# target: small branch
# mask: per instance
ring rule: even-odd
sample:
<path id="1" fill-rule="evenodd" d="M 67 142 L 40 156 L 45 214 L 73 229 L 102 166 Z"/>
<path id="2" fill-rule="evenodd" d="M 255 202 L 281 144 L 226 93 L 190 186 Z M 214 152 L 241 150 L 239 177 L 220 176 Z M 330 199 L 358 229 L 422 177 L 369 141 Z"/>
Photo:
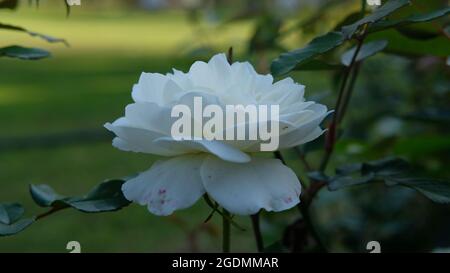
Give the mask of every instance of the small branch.
<path id="1" fill-rule="evenodd" d="M 260 230 L 260 223 L 259 219 L 260 214 L 259 212 L 251 216 L 252 224 L 256 242 L 258 252 L 263 252 L 264 248 L 264 246 L 262 234 Z"/>
<path id="2" fill-rule="evenodd" d="M 341 114 L 338 120 L 338 123 L 342 123 L 341 122 L 345 114 L 348 107 L 349 102 L 353 92 L 357 77 L 358 77 L 359 71 L 361 66 L 361 62 L 359 62 L 355 64 L 355 68 L 353 70 L 350 81 L 349 86 L 346 93 L 345 98 L 340 111 L 339 111 Z"/>
<path id="3" fill-rule="evenodd" d="M 317 194 L 326 184 L 325 182 L 315 182 L 311 184 L 311 186 L 305 191 L 304 191 L 300 197 L 302 206 L 309 208 L 310 205 L 312 201 Z"/>
<path id="4" fill-rule="evenodd" d="M 302 154 L 300 154 L 300 159 L 303 164 L 305 168 L 308 172 L 312 171 L 312 168 L 308 161 L 307 161 L 305 156 L 302 152 Z"/>
<path id="5" fill-rule="evenodd" d="M 301 202 L 297 206 L 297 207 L 302 215 L 304 221 L 311 235 L 314 239 L 321 252 L 328 252 L 324 244 L 315 228 L 309 213 L 309 208 L 314 198 L 317 194 L 326 184 L 325 182 L 315 182 L 310 185 L 302 194 L 300 198 Z"/>
<path id="6" fill-rule="evenodd" d="M 314 170 L 307 160 L 304 152 L 298 147 L 295 148 L 295 149 L 298 154 L 299 157 L 306 170 L 309 172 Z"/>
<path id="7" fill-rule="evenodd" d="M 224 209 L 223 210 L 223 215 L 222 220 L 223 220 L 222 224 L 223 228 L 222 233 L 222 249 L 223 253 L 229 253 L 230 251 L 230 223 L 229 219 L 230 215 L 228 211 Z"/>
<path id="8" fill-rule="evenodd" d="M 338 126 L 339 121 L 343 119 L 343 113 L 341 113 L 342 104 L 348 104 L 349 96 L 346 96 L 346 94 L 351 94 L 351 90 L 346 89 L 349 78 L 356 62 L 357 57 L 362 47 L 365 36 L 365 29 L 359 38 L 358 36 L 356 41 L 358 41 L 356 49 L 353 55 L 350 63 L 346 71 L 340 88 L 338 98 L 335 107 L 335 112 L 332 121 L 329 126 L 326 137 L 325 146 L 325 154 L 321 162 L 319 170 L 323 172 L 326 168 L 331 157 L 333 151 L 336 138 L 336 133 Z"/>
<path id="9" fill-rule="evenodd" d="M 319 251 L 324 252 L 328 252 L 322 240 L 316 230 L 312 222 L 312 220 L 309 213 L 309 208 L 306 206 L 304 206 L 300 203 L 298 206 L 298 208 L 303 217 L 304 223 L 305 221 L 306 226 L 310 232 L 312 237 L 313 237 L 316 242 L 318 247 L 319 247 Z"/>
<path id="10" fill-rule="evenodd" d="M 37 216 L 36 217 L 35 219 L 36 221 L 46 217 L 50 215 L 51 215 L 56 212 L 67 208 L 68 207 L 61 207 L 55 208 L 57 207 L 52 207 L 50 210 Z"/>

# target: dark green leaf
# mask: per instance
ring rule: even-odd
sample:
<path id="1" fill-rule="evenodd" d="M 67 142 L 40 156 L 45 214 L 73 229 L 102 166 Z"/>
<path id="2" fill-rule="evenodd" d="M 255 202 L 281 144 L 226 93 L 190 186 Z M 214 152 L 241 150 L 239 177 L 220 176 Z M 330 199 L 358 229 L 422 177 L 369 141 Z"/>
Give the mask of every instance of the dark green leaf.
<path id="1" fill-rule="evenodd" d="M 0 204 L 0 224 L 2 224 L 9 225 L 14 223 L 21 218 L 24 213 L 24 209 L 21 204 L 15 203 L 3 203 L 5 204 Z"/>
<path id="2" fill-rule="evenodd" d="M 370 182 L 376 177 L 373 173 L 366 174 L 368 175 L 357 177 L 345 176 L 339 177 L 339 176 L 333 179 L 329 182 L 327 186 L 330 191 L 334 191 L 345 187 L 363 184 Z"/>
<path id="3" fill-rule="evenodd" d="M 431 21 L 444 16 L 450 13 L 450 7 L 446 7 L 441 9 L 426 13 L 420 14 L 415 14 L 405 18 L 401 19 L 391 20 L 387 20 L 379 21 L 370 26 L 367 32 L 374 32 L 387 29 L 388 28 L 403 26 L 411 24 Z"/>
<path id="4" fill-rule="evenodd" d="M 450 55 L 450 43 L 447 37 L 443 35 L 432 39 L 423 40 L 411 39 L 403 35 L 394 29 L 388 29 L 388 30 L 377 32 L 369 35 L 366 40 L 369 41 L 383 39 L 388 41 L 388 45 L 383 52 L 396 54 L 404 56 L 409 56 L 413 57 L 427 55 L 431 55 L 435 56 L 446 57 Z"/>
<path id="5" fill-rule="evenodd" d="M 369 15 L 365 17 L 350 25 L 344 26 L 342 28 L 342 32 L 345 38 L 348 39 L 352 38 L 355 33 L 357 32 L 360 27 L 367 24 L 371 24 L 379 21 L 409 3 L 409 0 L 389 0 L 382 6 Z"/>
<path id="6" fill-rule="evenodd" d="M 322 36 L 316 38 L 311 41 L 306 47 L 285 53 L 282 53 L 278 58 L 274 60 L 271 66 L 271 72 L 276 76 L 282 75 L 291 71 L 297 66 L 302 64 L 302 63 L 310 61 L 320 54 L 322 54 L 335 48 L 342 44 L 344 40 L 342 33 L 338 32 L 330 32 Z"/>
<path id="7" fill-rule="evenodd" d="M 423 178 L 397 178 L 393 177 L 395 178 L 390 178 L 386 179 L 386 185 L 401 185 L 412 188 L 418 191 L 433 201 L 439 203 L 450 203 L 450 184 L 448 181 L 438 180 Z"/>
<path id="8" fill-rule="evenodd" d="M 384 176 L 382 177 L 390 176 L 394 176 L 406 172 L 410 170 L 410 164 L 401 158 L 389 157 L 384 159 L 376 160 L 364 163 L 361 166 L 361 174 L 366 175 L 372 173 L 376 174 L 378 176 Z"/>
<path id="9" fill-rule="evenodd" d="M 51 207 L 58 208 L 71 207 L 84 212 L 102 212 L 118 210 L 130 204 L 130 202 L 123 195 L 121 188 L 124 181 L 122 180 L 110 180 L 100 184 L 93 189 L 84 197 L 65 197 L 56 193 L 52 188 L 47 185 L 32 185 L 30 188 L 30 192 L 34 201 L 39 205 L 45 207 Z"/>
<path id="10" fill-rule="evenodd" d="M 409 38 L 419 40 L 427 40 L 435 38 L 440 36 L 440 33 L 435 32 L 431 32 L 423 30 L 404 26 L 406 27 L 398 27 L 396 28 L 399 33 Z"/>
<path id="11" fill-rule="evenodd" d="M 39 206 L 46 207 L 51 207 L 54 202 L 58 200 L 62 200 L 66 198 L 56 193 L 50 186 L 43 184 L 40 185 L 30 185 L 30 193 L 33 199 Z"/>
<path id="12" fill-rule="evenodd" d="M 45 58 L 51 56 L 50 52 L 46 51 L 42 49 L 34 48 L 29 48 L 18 46 L 10 46 L 6 47 L 0 48 L 0 57 L 4 56 L 26 60 L 35 60 Z"/>
<path id="13" fill-rule="evenodd" d="M 360 61 L 367 58 L 372 56 L 386 48 L 386 47 L 388 43 L 386 40 L 378 40 L 380 41 L 375 41 L 363 44 L 356 58 L 356 61 Z M 345 66 L 349 66 L 354 55 L 357 47 L 353 47 L 353 48 L 345 52 L 341 57 L 341 61 Z"/>
<path id="14" fill-rule="evenodd" d="M 321 182 L 325 182 L 329 181 L 329 177 L 324 174 L 323 172 L 315 171 L 314 172 L 310 172 L 309 171 L 308 176 L 311 180 Z"/>
<path id="15" fill-rule="evenodd" d="M 68 203 L 73 207 L 81 211 L 88 212 L 97 212 L 112 211 L 120 209 L 130 204 L 130 202 L 123 195 L 121 188 L 124 181 L 120 180 L 109 180 L 111 181 L 104 182 L 97 186 L 92 190 L 83 198 L 71 200 L 68 200 Z"/>
<path id="16" fill-rule="evenodd" d="M 411 177 L 411 170 L 409 164 L 404 160 L 397 158 L 388 158 L 364 163 L 351 164 L 340 168 L 336 176 L 330 178 L 328 184 L 329 190 L 337 190 L 346 187 L 355 185 L 366 184 L 379 181 L 384 181 L 387 186 L 394 186 L 399 185 L 408 187 L 416 190 L 435 202 L 442 203 L 450 203 L 450 182 L 446 181 L 426 178 Z"/>
<path id="17" fill-rule="evenodd" d="M 362 169 L 363 164 L 361 163 L 352 163 L 354 164 L 349 164 L 336 168 L 336 174 L 341 175 L 348 175 L 356 172 L 360 172 Z"/>
<path id="18" fill-rule="evenodd" d="M 23 219 L 16 222 L 10 225 L 5 225 L 7 224 L 0 223 L 0 236 L 7 236 L 16 234 L 20 232 L 32 224 L 35 220 L 34 218 L 29 218 L 31 219 Z"/>
<path id="19" fill-rule="evenodd" d="M 35 221 L 35 218 L 27 219 L 19 219 L 24 215 L 24 210 L 23 206 L 17 203 L 4 203 L 0 205 L 0 236 L 6 236 L 15 234 L 23 230 Z"/>
<path id="20" fill-rule="evenodd" d="M 54 43 L 59 42 L 63 43 L 67 46 L 69 46 L 68 42 L 66 40 L 59 38 L 57 38 L 42 34 L 32 31 L 30 31 L 22 27 L 13 25 L 0 23 L 0 29 L 10 30 L 24 32 L 34 37 L 37 37 L 46 40 L 47 42 Z"/>
<path id="21" fill-rule="evenodd" d="M 296 66 L 294 70 L 297 71 L 303 71 L 328 70 L 333 70 L 342 69 L 343 67 L 342 65 L 338 64 L 331 64 L 318 60 L 310 60 L 312 61 L 305 62 Z"/>

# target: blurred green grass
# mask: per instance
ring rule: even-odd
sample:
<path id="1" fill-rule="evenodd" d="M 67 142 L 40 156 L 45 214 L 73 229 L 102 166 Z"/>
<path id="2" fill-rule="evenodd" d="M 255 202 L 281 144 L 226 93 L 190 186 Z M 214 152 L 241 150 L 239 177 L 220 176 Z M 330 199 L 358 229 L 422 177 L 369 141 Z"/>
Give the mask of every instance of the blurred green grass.
<path id="1" fill-rule="evenodd" d="M 2 22 L 23 26 L 31 30 L 67 39 L 71 45 L 69 49 L 61 44 L 50 44 L 22 33 L 2 31 L 2 45 L 17 44 L 48 49 L 53 53 L 53 58 L 37 61 L 24 61 L 0 58 L 0 118 L 3 122 L 0 137 L 9 139 L 33 137 L 83 129 L 101 130 L 104 123 L 122 115 L 126 104 L 131 103 L 130 90 L 142 71 L 166 72 L 175 66 L 186 69 L 192 60 L 186 59 L 180 51 L 189 42 L 193 31 L 181 12 L 163 12 L 151 13 L 111 10 L 96 12 L 73 9 L 70 17 L 66 20 L 64 9 L 49 7 L 34 8 L 23 6 L 16 12 L 2 12 Z M 77 240 L 81 243 L 83 252 L 110 252 L 209 251 L 220 250 L 220 220 L 215 217 L 207 228 L 203 227 L 198 233 L 191 231 L 201 224 L 211 211 L 200 200 L 195 207 L 178 213 L 172 217 L 159 217 L 151 215 L 144 207 L 133 205 L 117 213 L 89 215 L 73 211 L 63 211 L 39 222 L 17 236 L 0 238 L 0 252 L 66 252 L 65 247 L 68 241 Z M 154 160 L 154 156 L 120 152 L 108 142 L 81 143 L 67 146 L 0 151 L 0 202 L 19 202 L 24 204 L 30 216 L 45 211 L 33 204 L 28 192 L 28 184 L 47 183 L 63 194 L 70 195 L 83 194 L 104 179 L 126 176 L 149 168 Z M 251 232 L 234 234 L 234 250 L 248 251 L 254 249 Z M 222 41 L 229 39 L 228 34 L 240 39 L 245 36 L 245 27 L 239 26 L 239 31 L 223 32 Z"/>

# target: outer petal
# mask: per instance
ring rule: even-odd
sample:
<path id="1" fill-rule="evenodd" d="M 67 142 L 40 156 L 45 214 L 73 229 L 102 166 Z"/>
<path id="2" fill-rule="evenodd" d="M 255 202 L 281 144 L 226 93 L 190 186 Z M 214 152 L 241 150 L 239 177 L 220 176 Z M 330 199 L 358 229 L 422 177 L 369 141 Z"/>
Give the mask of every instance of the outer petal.
<path id="1" fill-rule="evenodd" d="M 324 130 L 319 127 L 318 127 L 315 129 L 309 134 L 303 138 L 297 141 L 297 142 L 292 143 L 287 147 L 293 147 L 301 145 L 314 140 L 322 135 L 326 130 Z M 280 149 L 284 148 L 286 147 L 280 147 Z"/>
<path id="2" fill-rule="evenodd" d="M 147 205 L 149 211 L 157 215 L 169 215 L 174 211 L 192 206 L 205 192 L 202 183 L 200 173 L 200 167 L 205 157 L 197 155 L 178 156 L 168 160 L 155 162 L 150 169 L 127 181 L 122 187 L 123 194 L 128 200 L 139 203 L 141 205 Z"/>
<path id="3" fill-rule="evenodd" d="M 133 86 L 132 97 L 135 102 L 153 102 L 158 103 L 156 96 L 161 94 L 168 80 L 166 76 L 158 73 L 147 73 L 143 72 L 140 77 L 138 83 Z"/>
<path id="4" fill-rule="evenodd" d="M 117 148 L 125 151 L 129 151 L 147 153 L 155 154 L 165 156 L 170 156 L 175 155 L 180 153 L 174 150 L 163 148 L 165 147 L 160 147 L 152 141 L 154 140 L 163 136 L 163 135 L 157 132 L 152 131 L 145 129 L 135 127 L 129 123 L 127 119 L 122 117 L 118 119 L 112 123 L 107 123 L 103 126 L 113 133 L 117 136 L 113 141 L 113 145 Z"/>
<path id="5" fill-rule="evenodd" d="M 174 81 L 168 76 L 157 73 L 147 73 L 143 72 L 140 77 L 139 82 L 133 86 L 132 97 L 135 102 L 152 102 L 162 106 L 174 101 L 180 96 L 184 93 L 183 89 Z"/>
<path id="6" fill-rule="evenodd" d="M 300 117 L 296 123 L 301 125 L 295 126 L 295 129 L 289 129 L 289 132 L 281 135 L 280 138 L 280 148 L 284 148 L 293 147 L 313 140 L 321 135 L 323 131 L 320 131 L 319 125 L 323 120 L 330 112 L 325 111 L 327 110 L 325 106 L 316 104 L 311 107 L 307 110 L 312 109 L 317 110 L 315 113 L 306 117 Z"/>
<path id="7" fill-rule="evenodd" d="M 129 123 L 136 127 L 145 129 L 159 133 L 163 135 L 170 135 L 172 125 L 176 119 L 171 117 L 171 107 L 162 107 L 154 103 L 142 102 L 144 103 L 135 103 L 127 105 L 125 109 L 125 117 Z"/>
<path id="8" fill-rule="evenodd" d="M 223 207 L 234 214 L 245 215 L 255 214 L 262 208 L 268 211 L 280 211 L 288 209 L 299 203 L 299 198 L 301 186 L 297 177 L 292 170 L 285 166 L 278 159 L 256 158 L 252 158 L 251 162 L 239 164 L 223 161 L 215 157 L 208 156 L 201 167 L 201 175 L 206 192 Z"/>

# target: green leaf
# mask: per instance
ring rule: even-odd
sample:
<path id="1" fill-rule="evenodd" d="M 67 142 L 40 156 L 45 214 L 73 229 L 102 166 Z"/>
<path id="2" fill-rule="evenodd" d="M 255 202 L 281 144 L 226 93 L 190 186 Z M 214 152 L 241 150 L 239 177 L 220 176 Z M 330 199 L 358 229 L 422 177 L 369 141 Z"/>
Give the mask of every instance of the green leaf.
<path id="1" fill-rule="evenodd" d="M 362 26 L 370 23 L 374 23 L 384 18 L 398 9 L 408 4 L 409 0 L 393 0 L 389 1 L 370 15 L 365 17 L 350 25 L 342 26 L 342 32 L 333 31 L 312 40 L 306 47 L 285 53 L 283 53 L 276 59 L 272 62 L 271 71 L 273 75 L 278 76 L 288 73 L 297 67 L 303 65 L 303 63 L 309 62 L 319 55 L 327 52 L 339 46 L 346 40 L 352 38 L 356 31 Z"/>
<path id="2" fill-rule="evenodd" d="M 400 185 L 412 188 L 418 191 L 433 201 L 439 203 L 450 203 L 450 183 L 447 181 L 431 179 L 423 178 L 386 178 L 386 184 L 390 186 L 396 185 Z"/>
<path id="3" fill-rule="evenodd" d="M 0 236 L 6 236 L 15 234 L 25 229 L 35 221 L 35 218 L 25 219 L 19 219 L 24 215 L 24 210 L 23 206 L 17 203 L 0 203 Z"/>
<path id="4" fill-rule="evenodd" d="M 56 201 L 60 201 L 66 199 L 65 197 L 56 193 L 50 186 L 43 184 L 39 185 L 30 185 L 30 193 L 35 203 L 42 207 L 51 207 Z"/>
<path id="5" fill-rule="evenodd" d="M 33 223 L 36 220 L 33 218 L 29 218 L 31 219 L 23 219 L 16 222 L 10 225 L 0 223 L 0 236 L 7 236 L 16 234 L 22 231 Z"/>
<path id="6" fill-rule="evenodd" d="M 360 61 L 367 58 L 372 56 L 385 49 L 388 44 L 389 43 L 385 40 L 377 40 L 379 41 L 375 41 L 363 44 L 356 58 L 356 61 Z M 357 47 L 353 47 L 353 48 L 345 52 L 341 57 L 341 61 L 345 66 L 349 66 L 354 55 Z"/>
<path id="7" fill-rule="evenodd" d="M 361 163 L 351 163 L 353 164 L 349 164 L 342 166 L 336 168 L 336 174 L 339 175 L 346 175 L 361 171 L 363 164 Z"/>
<path id="8" fill-rule="evenodd" d="M 0 23 L 0 29 L 4 29 L 9 30 L 24 32 L 30 35 L 31 36 L 40 38 L 50 43 L 54 43 L 59 42 L 63 43 L 67 46 L 69 46 L 68 42 L 65 39 L 57 38 L 50 36 L 42 34 L 32 31 L 30 31 L 22 27 L 13 25 Z"/>
<path id="9" fill-rule="evenodd" d="M 271 72 L 276 76 L 282 75 L 291 71 L 296 67 L 306 62 L 310 61 L 319 55 L 331 50 L 339 46 L 344 42 L 344 38 L 341 32 L 330 32 L 322 36 L 316 38 L 311 41 L 306 47 L 285 53 L 282 53 L 278 58 L 274 60 L 271 66 Z"/>
<path id="10" fill-rule="evenodd" d="M 374 32 L 384 30 L 388 28 L 403 26 L 411 24 L 431 21 L 444 16 L 450 13 L 450 7 L 446 7 L 441 9 L 432 11 L 427 13 L 419 14 L 415 14 L 405 18 L 401 19 L 391 20 L 387 20 L 379 21 L 371 25 L 367 32 Z"/>
<path id="11" fill-rule="evenodd" d="M 383 158 L 385 159 L 376 160 L 364 163 L 361 166 L 361 174 L 366 175 L 372 173 L 376 174 L 377 176 L 381 176 L 385 177 L 390 176 L 395 176 L 409 171 L 410 167 L 409 163 L 404 160 L 400 158 L 393 157 Z"/>
<path id="12" fill-rule="evenodd" d="M 340 168 L 336 176 L 330 178 L 328 184 L 328 189 L 332 191 L 351 186 L 371 183 L 380 181 L 384 181 L 387 186 L 394 186 L 399 185 L 408 187 L 416 190 L 435 202 L 442 203 L 450 203 L 450 182 L 448 181 L 426 178 L 411 177 L 411 168 L 407 162 L 399 158 L 387 158 L 385 159 L 377 160 L 364 163 L 350 164 Z"/>
<path id="13" fill-rule="evenodd" d="M 4 56 L 26 60 L 35 60 L 45 58 L 51 56 L 50 52 L 47 51 L 42 49 L 34 48 L 29 48 L 13 45 L 15 46 L 11 46 L 0 48 L 0 57 Z"/>
<path id="14" fill-rule="evenodd" d="M 321 182 L 325 182 L 329 181 L 329 177 L 324 174 L 323 172 L 318 171 L 308 172 L 308 176 L 311 180 Z"/>
<path id="15" fill-rule="evenodd" d="M 344 26 L 342 28 L 342 32 L 345 38 L 348 39 L 352 38 L 355 33 L 357 32 L 360 27 L 367 24 L 371 24 L 377 22 L 401 8 L 409 3 L 409 0 L 390 0 L 382 6 L 369 15 L 365 17 L 350 25 Z"/>
<path id="16" fill-rule="evenodd" d="M 123 195 L 121 188 L 124 182 L 123 180 L 111 180 L 102 183 L 89 192 L 88 195 L 83 198 L 70 200 L 68 202 L 71 206 L 81 211 L 86 212 L 96 212 L 113 211 L 118 210 L 124 207 L 129 205 L 131 203 Z"/>
<path id="17" fill-rule="evenodd" d="M 7 203 L 1 204 L 0 202 L 0 224 L 2 224 L 9 225 L 14 223 L 21 218 L 24 213 L 24 209 L 21 204 L 15 203 Z"/>
<path id="18" fill-rule="evenodd" d="M 389 53 L 396 54 L 408 57 L 415 57 L 427 55 L 430 55 L 442 57 L 446 57 L 450 55 L 450 49 L 449 42 L 448 38 L 443 35 L 437 37 L 432 39 L 422 40 L 412 39 L 405 36 L 394 29 L 389 29 L 387 30 L 378 32 L 371 34 L 367 37 L 366 41 L 371 41 L 375 40 L 384 39 L 388 41 L 388 45 L 384 51 L 385 53 Z"/>
<path id="19" fill-rule="evenodd" d="M 425 31 L 420 29 L 416 29 L 411 27 L 401 26 L 403 27 L 398 27 L 396 28 L 398 32 L 406 37 L 417 40 L 427 40 L 435 38 L 440 36 L 440 33 Z"/>
<path id="20" fill-rule="evenodd" d="M 364 176 L 356 177 L 347 176 L 337 177 L 333 179 L 329 182 L 327 186 L 330 191 L 335 191 L 342 188 L 350 186 L 358 185 L 367 183 L 372 181 L 375 177 L 376 176 L 372 173 L 371 173 Z"/>
<path id="21" fill-rule="evenodd" d="M 47 185 L 30 185 L 30 192 L 34 201 L 39 205 L 45 207 L 51 207 L 60 208 L 71 207 L 83 212 L 102 212 L 118 210 L 130 204 L 130 202 L 123 195 L 121 188 L 124 182 L 123 180 L 109 180 L 98 185 L 85 196 L 81 197 L 65 197 L 55 192 L 52 188 Z"/>
<path id="22" fill-rule="evenodd" d="M 312 61 L 305 62 L 301 64 L 299 64 L 293 69 L 296 71 L 308 71 L 327 70 L 336 70 L 341 69 L 344 67 L 342 65 L 338 64 L 332 64 L 328 63 L 318 60 L 310 60 Z"/>

